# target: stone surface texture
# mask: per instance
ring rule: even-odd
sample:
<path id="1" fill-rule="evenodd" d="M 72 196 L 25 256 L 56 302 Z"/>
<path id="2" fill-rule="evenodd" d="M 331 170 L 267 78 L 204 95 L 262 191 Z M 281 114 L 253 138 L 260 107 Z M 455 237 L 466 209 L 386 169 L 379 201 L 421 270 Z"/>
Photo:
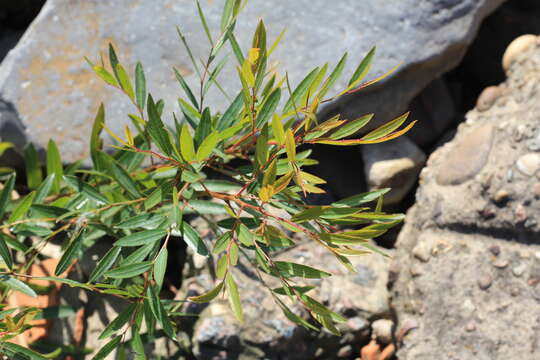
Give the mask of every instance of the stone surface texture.
<path id="1" fill-rule="evenodd" d="M 145 67 L 149 89 L 156 97 L 165 99 L 165 119 L 171 120 L 180 91 L 171 68 L 175 67 L 194 85 L 198 80 L 177 37 L 175 26 L 179 25 L 188 37 L 196 59 L 207 55 L 208 43 L 198 19 L 193 1 L 156 0 L 151 2 L 138 0 L 101 1 L 97 0 L 48 0 L 39 15 L 26 32 L 19 43 L 6 57 L 0 67 L 0 99 L 12 106 L 24 128 L 24 139 L 44 147 L 51 136 L 58 142 L 65 159 L 69 161 L 86 157 L 88 133 L 99 103 L 105 101 L 108 124 L 117 132 L 127 121 L 126 114 L 134 111 L 127 98 L 107 86 L 93 74 L 83 59 L 84 55 L 96 61 L 100 52 L 104 54 L 108 43 L 113 42 L 129 73 L 133 72 L 135 61 L 140 60 Z M 273 41 L 284 27 L 288 27 L 285 40 L 275 53 L 275 60 L 282 69 L 287 69 L 293 86 L 312 68 L 328 61 L 333 66 L 341 53 L 348 51 L 350 60 L 343 79 L 336 87 L 342 89 L 356 65 L 372 46 L 378 45 L 378 52 L 369 78 L 375 78 L 401 63 L 399 70 L 384 84 L 341 99 L 329 105 L 321 114 L 342 111 L 347 119 L 370 112 L 378 114 L 374 126 L 404 111 L 413 97 L 432 80 L 457 64 L 475 35 L 481 20 L 505 0 L 466 0 L 462 1 L 410 0 L 388 3 L 372 0 L 361 1 L 347 0 L 336 2 L 329 6 L 327 1 L 319 0 L 313 1 L 275 2 L 252 0 L 248 4 L 237 26 L 240 42 L 245 48 L 259 18 L 264 18 L 269 29 L 268 38 Z M 209 25 L 215 30 L 219 21 L 222 2 L 202 1 Z M 229 66 L 221 75 L 223 88 L 233 96 L 240 89 L 233 67 Z M 206 103 L 222 110 L 225 105 L 224 97 L 217 91 L 210 94 Z M 7 141 L 21 133 L 3 130 L 2 135 Z"/>
<path id="2" fill-rule="evenodd" d="M 385 205 L 394 204 L 398 203 L 405 197 L 417 180 L 417 177 L 425 162 L 426 158 L 425 154 L 410 140 L 406 137 L 401 137 L 387 142 L 368 145 L 362 148 L 362 152 L 364 167 L 364 173 L 370 190 L 385 188 L 389 188 L 393 189 L 389 193 L 385 195 Z"/>
<path id="3" fill-rule="evenodd" d="M 248 270 L 234 272 L 241 295 L 245 319 L 242 325 L 233 316 L 226 300 L 213 302 L 206 307 L 199 304 L 190 304 L 184 311 L 200 314 L 200 318 L 195 323 L 191 342 L 197 357 L 203 359 L 229 359 L 233 358 L 250 359 L 278 359 L 335 358 L 338 353 L 346 354 L 348 349 L 358 349 L 369 342 L 370 334 L 370 323 L 378 319 L 389 319 L 391 315 L 388 300 L 388 291 L 386 287 L 389 259 L 377 254 L 351 258 L 357 272 L 351 273 L 336 261 L 334 257 L 321 246 L 310 241 L 277 256 L 276 260 L 287 260 L 329 270 L 334 276 L 321 280 L 304 283 L 318 285 L 309 294 L 348 319 L 348 323 L 338 324 L 343 336 L 339 337 L 324 331 L 318 333 L 310 331 L 290 322 L 283 314 L 257 276 Z M 186 281 L 183 290 L 184 297 L 202 293 L 212 288 L 214 283 L 208 273 L 203 273 Z M 293 304 L 292 309 L 302 316 L 307 316 L 299 306 Z M 267 278 L 269 286 L 278 287 L 279 283 Z"/>
<path id="4" fill-rule="evenodd" d="M 421 174 L 416 204 L 408 212 L 404 228 L 399 236 L 390 278 L 392 303 L 398 317 L 397 333 L 412 321 L 419 326 L 409 331 L 397 353 L 399 360 L 456 359 L 540 359 L 540 226 L 540 196 L 534 189 L 539 189 L 536 159 L 537 152 L 531 152 L 528 145 L 540 132 L 538 95 L 540 90 L 540 47 L 536 45 L 517 55 L 508 70 L 508 80 L 500 86 L 504 90 L 490 108 L 468 112 L 466 122 L 460 126 L 454 139 L 433 153 Z"/>

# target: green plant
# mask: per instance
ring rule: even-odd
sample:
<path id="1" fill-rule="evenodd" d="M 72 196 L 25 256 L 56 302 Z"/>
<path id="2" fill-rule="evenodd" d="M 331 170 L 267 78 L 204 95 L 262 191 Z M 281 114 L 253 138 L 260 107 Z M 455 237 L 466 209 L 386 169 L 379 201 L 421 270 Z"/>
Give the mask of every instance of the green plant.
<path id="1" fill-rule="evenodd" d="M 402 220 L 402 214 L 382 213 L 382 199 L 388 188 L 350 197 L 326 206 L 309 206 L 305 200 L 307 194 L 324 192 L 319 186 L 324 180 L 305 171 L 304 167 L 314 164 L 309 150 L 297 151 L 304 144 L 355 145 L 388 141 L 408 131 L 414 123 L 398 130 L 407 118 L 407 113 L 358 139 L 349 139 L 371 120 L 372 113 L 353 120 L 340 119 L 339 115 L 323 122 L 318 121 L 316 114 L 319 105 L 338 96 L 359 90 L 375 81 L 360 83 L 369 70 L 375 50 L 371 50 L 359 64 L 345 90 L 330 99 L 325 96 L 341 74 L 347 58 L 346 53 L 328 75 L 328 64 L 313 70 L 293 89 L 286 74 L 281 77 L 267 67 L 268 59 L 281 37 L 268 48 L 265 27 L 262 21 L 257 26 L 251 48 L 245 54 L 240 48 L 234 34 L 235 22 L 244 2 L 240 0 L 226 0 L 219 37 L 213 39 L 200 6 L 199 15 L 211 46 L 208 57 L 200 70 L 180 29 L 178 33 L 200 77 L 200 88 L 197 94 L 175 69 L 176 76 L 185 96 L 178 99 L 182 118 L 175 116 L 172 130 L 162 122 L 163 102 L 147 93 L 143 66 L 137 62 L 133 83 L 111 45 L 107 67 L 102 58 L 98 65 L 86 59 L 99 77 L 125 94 L 133 102 L 134 114 L 129 114 L 132 124 L 121 137 L 106 126 L 104 106 L 99 107 L 90 138 L 90 156 L 94 167 L 85 170 L 77 163 L 64 167 L 55 143 L 50 140 L 47 151 L 46 178 L 42 172 L 35 149 L 30 144 L 25 151 L 28 194 L 16 201 L 9 199 L 15 184 L 15 173 L 6 178 L 0 197 L 0 250 L 2 283 L 0 321 L 0 350 L 11 356 L 17 354 L 36 359 L 44 358 L 39 353 L 5 341 L 29 328 L 33 318 L 43 313 L 39 308 L 6 309 L 7 294 L 12 290 L 35 296 L 37 290 L 26 283 L 28 267 L 37 260 L 43 245 L 52 240 L 63 240 L 63 253 L 53 277 L 38 278 L 127 299 L 130 304 L 100 335 L 111 340 L 93 357 L 100 360 L 116 348 L 130 347 L 138 358 L 144 358 L 140 331 L 144 321 L 151 336 L 159 326 L 169 338 L 175 339 L 175 328 L 170 318 L 176 315 L 181 302 L 160 299 L 166 272 L 170 236 L 181 237 L 195 253 L 216 258 L 216 287 L 207 293 L 188 300 L 207 303 L 224 292 L 228 298 L 234 315 L 242 322 L 243 316 L 240 298 L 234 272 L 241 256 L 263 280 L 263 273 L 277 278 L 282 287 L 269 289 L 269 294 L 290 320 L 311 329 L 317 329 L 314 321 L 338 335 L 335 323 L 345 319 L 307 295 L 309 287 L 295 286 L 294 278 L 323 278 L 331 275 L 325 271 L 294 263 L 273 260 L 273 252 L 296 245 L 288 234 L 300 231 L 334 254 L 337 260 L 352 271 L 348 257 L 378 250 L 367 241 L 382 234 Z M 242 88 L 223 114 L 215 112 L 205 105 L 205 95 L 211 86 L 221 88 L 217 79 L 226 62 L 216 60 L 227 44 L 232 47 Z M 103 239 L 112 239 L 113 245 L 96 266 L 85 283 L 61 277 L 83 255 L 84 250 Z M 207 221 L 215 237 L 213 244 L 205 243 L 188 221 L 188 214 L 197 214 Z M 310 322 L 292 312 L 286 304 L 291 301 L 302 304 L 313 317 Z M 103 129 L 117 141 L 112 153 L 105 151 L 101 135 Z M 231 160 L 242 160 L 241 166 L 231 167 Z M 219 222 L 207 214 L 223 214 Z M 29 242 L 28 237 L 37 237 L 39 241 Z M 363 226 L 352 230 L 342 230 L 357 225 Z M 288 214 L 277 215 L 274 209 Z"/>

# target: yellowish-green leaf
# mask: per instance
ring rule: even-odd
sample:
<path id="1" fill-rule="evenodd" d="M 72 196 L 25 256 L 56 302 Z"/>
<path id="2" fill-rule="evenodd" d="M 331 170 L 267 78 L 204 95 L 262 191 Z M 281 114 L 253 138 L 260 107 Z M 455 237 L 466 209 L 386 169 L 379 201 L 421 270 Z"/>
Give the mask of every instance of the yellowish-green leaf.
<path id="1" fill-rule="evenodd" d="M 119 63 L 116 66 L 116 74 L 117 74 L 120 85 L 120 86 L 128 96 L 130 99 L 134 100 L 135 94 L 134 96 L 133 86 L 132 88 L 131 82 L 127 73 L 123 66 Z"/>
<path id="2" fill-rule="evenodd" d="M 236 318 L 241 322 L 243 322 L 244 318 L 241 304 L 237 286 L 233 278 L 231 273 L 229 272 L 226 277 L 226 281 L 227 289 L 228 296 L 231 307 Z"/>
<path id="3" fill-rule="evenodd" d="M 296 161 L 296 145 L 294 135 L 292 131 L 292 129 L 288 129 L 286 133 L 285 142 L 287 156 L 290 162 L 293 163 Z"/>
<path id="4" fill-rule="evenodd" d="M 180 151 L 182 156 L 185 160 L 189 162 L 194 160 L 196 156 L 193 140 L 192 136 L 187 125 L 188 124 L 184 124 L 181 131 L 180 138 Z"/>
<path id="5" fill-rule="evenodd" d="M 274 136 L 276 140 L 279 145 L 283 145 L 285 142 L 285 133 L 283 125 L 278 115 L 274 113 L 272 120 L 272 125 Z"/>
<path id="6" fill-rule="evenodd" d="M 215 287 L 211 290 L 206 293 L 202 294 L 203 295 L 189 297 L 188 300 L 193 302 L 200 303 L 205 303 L 209 302 L 218 296 L 222 289 L 224 285 L 224 282 L 222 281 Z"/>
<path id="7" fill-rule="evenodd" d="M 197 151 L 196 156 L 197 161 L 201 161 L 207 158 L 212 152 L 221 139 L 219 132 L 215 131 L 214 131 L 203 140 Z"/>

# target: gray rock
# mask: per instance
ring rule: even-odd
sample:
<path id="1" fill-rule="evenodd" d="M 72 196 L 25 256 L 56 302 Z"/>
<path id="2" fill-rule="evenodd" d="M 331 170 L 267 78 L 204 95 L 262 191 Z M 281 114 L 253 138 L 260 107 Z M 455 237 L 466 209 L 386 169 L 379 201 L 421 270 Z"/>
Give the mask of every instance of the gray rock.
<path id="1" fill-rule="evenodd" d="M 145 67 L 150 91 L 158 98 L 165 99 L 165 119 L 171 121 L 171 111 L 177 111 L 176 98 L 181 94 L 171 68 L 176 67 L 192 85 L 197 83 L 197 77 L 177 37 L 174 26 L 179 25 L 188 36 L 196 59 L 207 54 L 208 44 L 199 22 L 193 2 L 165 0 L 150 2 L 123 0 L 108 2 L 93 0 L 78 2 L 62 0 L 49 0 L 16 47 L 5 58 L 0 68 L 0 98 L 12 104 L 25 129 L 24 140 L 34 142 L 43 147 L 52 136 L 58 143 L 66 161 L 87 157 L 87 135 L 99 103 L 104 100 L 110 127 L 117 132 L 127 121 L 126 114 L 135 111 L 126 98 L 94 76 L 82 58 L 87 56 L 95 60 L 110 42 L 114 43 L 126 68 L 132 73 L 136 61 L 140 60 Z M 275 52 L 275 59 L 287 70 L 293 86 L 312 68 L 327 61 L 334 65 L 337 61 L 337 54 L 348 51 L 351 57 L 344 74 L 351 74 L 355 66 L 374 44 L 379 50 L 369 79 L 379 76 L 399 63 L 403 66 L 383 85 L 341 98 L 323 109 L 321 116 L 341 110 L 347 119 L 373 111 L 378 116 L 371 126 L 375 126 L 404 111 L 413 97 L 432 80 L 458 63 L 472 40 L 482 19 L 505 0 L 467 0 L 463 1 L 409 0 L 386 4 L 377 0 L 357 1 L 351 0 L 335 2 L 329 7 L 327 1 L 270 2 L 261 0 L 251 0 L 237 26 L 240 44 L 245 48 L 259 18 L 264 17 L 269 29 L 268 38 L 273 40 L 284 27 L 288 29 L 283 45 Z M 232 65 L 224 70 L 220 79 L 225 91 L 234 96 L 240 88 Z M 215 31 L 220 21 L 222 2 L 203 2 L 210 28 Z M 206 103 L 223 110 L 225 99 L 218 91 L 210 92 Z M 7 131 L 1 134 L 10 140 L 18 134 Z M 344 88 L 347 76 L 335 87 Z"/>
<path id="2" fill-rule="evenodd" d="M 405 336 L 397 354 L 399 360 L 456 359 L 478 359 L 495 360 L 511 358 L 532 359 L 540 358 L 538 338 L 540 326 L 540 273 L 537 260 L 532 254 L 538 253 L 540 248 L 538 221 L 540 217 L 540 202 L 533 190 L 538 179 L 518 170 L 509 178 L 508 172 L 520 158 L 529 153 L 527 142 L 521 140 L 534 136 L 540 114 L 540 105 L 537 100 L 537 91 L 540 87 L 540 47 L 532 47 L 513 58 L 504 92 L 497 100 L 497 105 L 481 111 L 475 109 L 467 114 L 467 121 L 460 126 L 454 140 L 433 152 L 421 176 L 422 181 L 417 193 L 417 203 L 409 210 L 405 224 L 398 238 L 395 259 L 401 269 L 391 284 L 392 304 L 398 319 L 397 329 L 404 328 L 407 320 L 414 319 L 419 327 Z M 429 262 L 418 262 L 414 250 L 422 247 L 438 249 L 437 256 L 431 256 Z M 467 176 L 460 178 L 459 163 Z M 511 196 L 499 196 L 502 188 Z M 506 203 L 493 205 L 494 198 Z M 463 147 L 467 142 L 477 145 Z M 490 141 L 497 146 L 486 146 Z M 475 152 L 483 154 L 476 157 Z"/>
<path id="3" fill-rule="evenodd" d="M 305 282 L 318 286 L 309 294 L 349 319 L 346 324 L 340 324 L 341 337 L 335 336 L 326 331 L 312 332 L 290 322 L 276 305 L 266 289 L 253 274 L 236 271 L 235 275 L 239 287 L 245 319 L 243 324 L 238 323 L 232 315 L 227 301 L 213 302 L 200 313 L 200 317 L 195 324 L 192 340 L 196 355 L 200 358 L 243 358 L 247 359 L 262 358 L 276 359 L 285 357 L 289 359 L 301 359 L 319 357 L 332 358 L 349 345 L 355 350 L 369 341 L 370 323 L 374 320 L 389 316 L 387 281 L 388 260 L 377 254 L 351 258 L 357 272 L 350 273 L 330 254 L 318 244 L 310 242 L 279 255 L 277 259 L 293 261 L 328 270 L 334 275 L 326 279 Z M 209 290 L 213 285 L 208 276 L 204 274 L 186 281 L 188 289 L 184 293 L 197 288 L 199 293 Z M 307 314 L 297 304 L 290 306 L 292 310 L 307 318 Z M 264 278 L 268 285 L 272 287 L 281 286 L 274 278 Z M 220 349 L 222 355 L 216 354 L 216 349 Z"/>
<path id="4" fill-rule="evenodd" d="M 392 189 L 389 193 L 385 195 L 385 204 L 392 204 L 399 203 L 408 193 L 416 181 L 419 173 L 426 160 L 425 155 L 413 142 L 406 137 L 401 137 L 390 141 L 376 144 L 368 145 L 362 148 L 362 153 L 364 164 L 364 173 L 370 190 L 378 189 L 387 187 Z"/>

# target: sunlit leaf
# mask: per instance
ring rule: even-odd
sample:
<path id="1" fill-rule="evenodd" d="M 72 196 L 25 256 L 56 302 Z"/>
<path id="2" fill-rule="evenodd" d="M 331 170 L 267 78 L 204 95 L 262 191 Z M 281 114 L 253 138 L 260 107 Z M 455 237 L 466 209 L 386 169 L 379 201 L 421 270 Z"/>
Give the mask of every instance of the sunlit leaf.
<path id="1" fill-rule="evenodd" d="M 192 296 L 188 298 L 188 300 L 193 302 L 200 303 L 205 303 L 210 301 L 217 297 L 223 288 L 224 282 L 220 282 L 218 285 L 208 292 L 198 296 Z"/>
<path id="2" fill-rule="evenodd" d="M 228 297 L 233 313 L 237 319 L 241 322 L 243 322 L 244 318 L 238 290 L 236 283 L 233 278 L 231 273 L 228 273 L 226 277 L 226 281 Z"/>

